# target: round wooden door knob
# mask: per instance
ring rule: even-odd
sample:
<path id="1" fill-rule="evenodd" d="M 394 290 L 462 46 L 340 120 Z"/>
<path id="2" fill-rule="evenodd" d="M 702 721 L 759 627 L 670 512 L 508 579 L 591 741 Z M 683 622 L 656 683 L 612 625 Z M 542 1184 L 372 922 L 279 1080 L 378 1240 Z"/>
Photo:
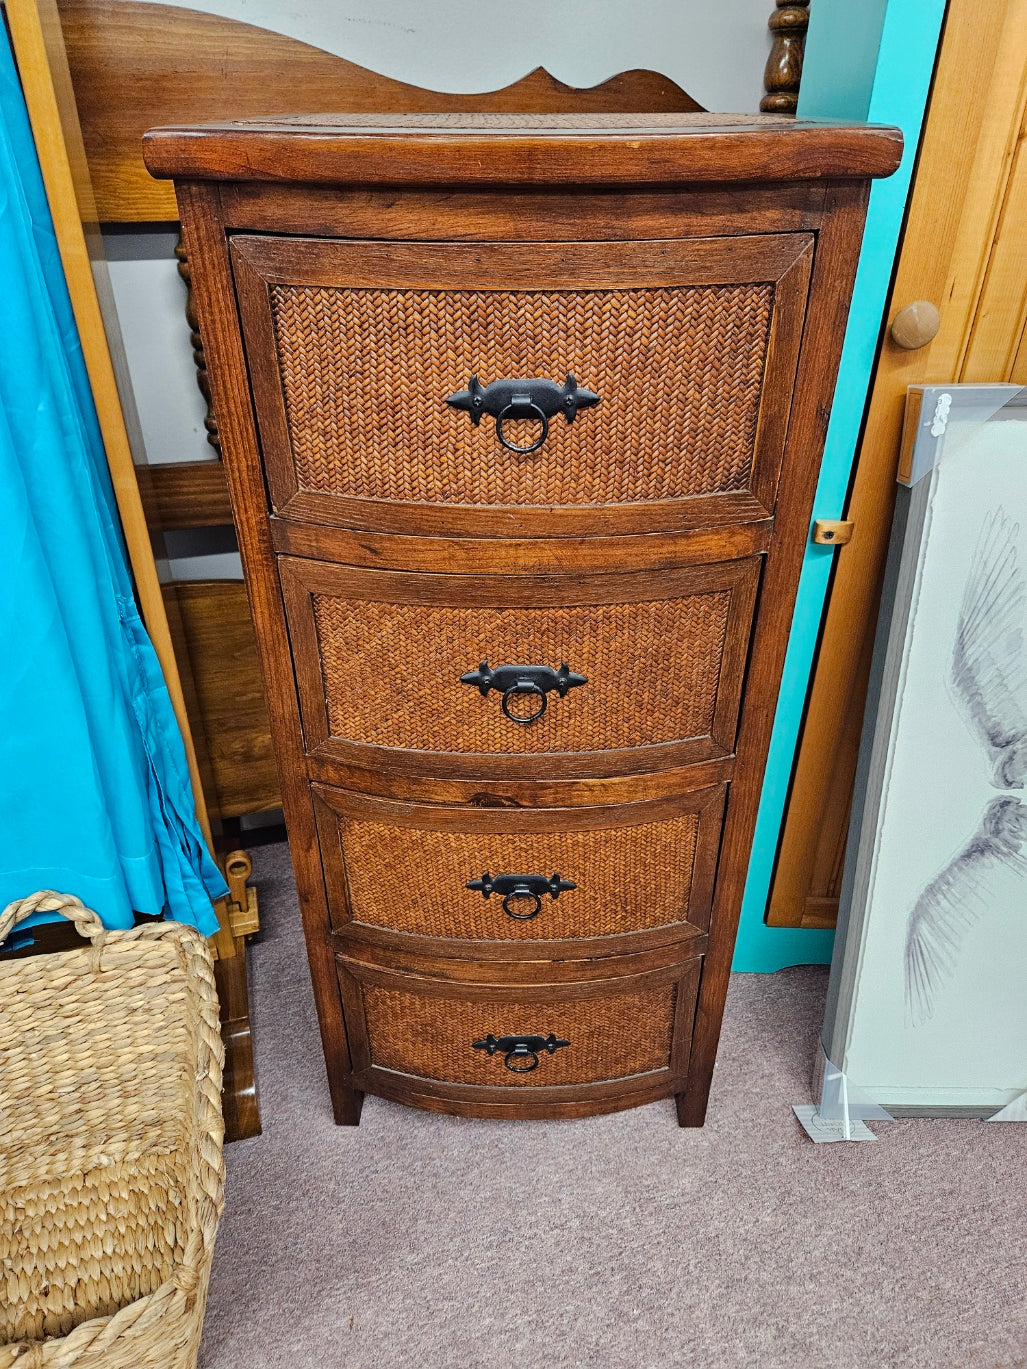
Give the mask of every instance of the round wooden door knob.
<path id="1" fill-rule="evenodd" d="M 892 340 L 900 347 L 907 350 L 913 350 L 924 346 L 935 338 L 940 328 L 940 312 L 931 301 L 921 300 L 907 305 L 895 315 L 890 329 Z"/>

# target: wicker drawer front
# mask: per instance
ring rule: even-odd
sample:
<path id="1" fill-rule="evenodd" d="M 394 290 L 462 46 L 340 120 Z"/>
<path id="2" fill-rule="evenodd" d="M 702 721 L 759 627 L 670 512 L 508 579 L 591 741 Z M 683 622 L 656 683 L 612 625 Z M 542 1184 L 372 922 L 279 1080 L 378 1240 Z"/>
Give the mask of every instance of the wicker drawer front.
<path id="1" fill-rule="evenodd" d="M 235 239 L 233 251 L 273 499 L 278 510 L 335 522 L 362 518 L 368 525 L 409 529 L 418 507 L 432 506 L 432 522 L 486 534 L 505 530 L 489 511 L 537 507 L 541 534 L 556 530 L 552 510 L 584 506 L 645 507 L 648 528 L 662 505 L 667 526 L 709 516 L 711 504 L 729 518 L 773 500 L 812 252 L 810 235 L 794 234 L 732 240 L 572 244 L 426 245 Z M 570 424 L 558 413 L 540 450 L 524 456 L 501 447 L 493 416 L 476 423 L 444 401 L 477 376 L 481 386 L 499 380 L 538 378 L 563 382 L 568 374 L 601 397 L 597 407 L 580 410 Z M 542 431 L 537 423 L 512 418 L 503 429 L 514 446 L 528 447 Z"/>
<path id="2" fill-rule="evenodd" d="M 375 968 L 347 958 L 338 962 L 356 1078 L 380 1091 L 382 1082 L 416 1090 L 418 1079 L 442 1091 L 466 1096 L 468 1089 L 499 1097 L 523 1091 L 566 1098 L 603 1091 L 635 1091 L 683 1076 L 692 1024 L 699 962 L 617 978 L 581 982 L 485 984 L 443 980 Z"/>
<path id="3" fill-rule="evenodd" d="M 450 948 L 455 953 L 495 954 L 508 960 L 522 956 L 527 942 L 539 953 L 567 953 L 566 941 L 589 941 L 589 954 L 609 953 L 700 934 L 707 928 L 725 790 L 721 785 L 668 799 L 607 807 L 556 810 L 450 809 L 372 798 L 315 786 L 315 807 L 334 927 L 371 940 L 406 942 L 411 936 L 462 943 Z M 610 937 L 609 947 L 594 943 Z"/>
<path id="4" fill-rule="evenodd" d="M 389 764 L 413 773 L 435 768 L 443 755 L 450 774 L 536 777 L 539 758 L 545 757 L 551 774 L 613 773 L 659 763 L 685 763 L 731 752 L 759 565 L 758 558 L 660 573 L 572 578 L 428 576 L 364 571 L 283 557 L 280 566 L 294 649 L 308 751 L 373 765 L 389 754 Z M 483 694 L 483 662 L 493 671 L 514 666 L 558 672 L 563 665 L 585 682 L 535 693 L 506 692 L 505 676 Z M 526 725 L 503 713 L 504 701 L 512 714 L 546 711 Z"/>
<path id="5" fill-rule="evenodd" d="M 601 1000 L 509 1002 L 500 997 L 490 1004 L 433 998 L 381 988 L 368 988 L 364 995 L 371 1065 L 431 1079 L 486 1086 L 540 1087 L 598 1082 L 669 1068 L 675 994 L 673 986 L 648 991 L 620 994 Z M 474 1042 L 507 1035 L 571 1036 L 568 1046 L 540 1054 L 540 1067 L 520 1074 L 507 1067 L 502 1055 L 490 1055 Z"/>

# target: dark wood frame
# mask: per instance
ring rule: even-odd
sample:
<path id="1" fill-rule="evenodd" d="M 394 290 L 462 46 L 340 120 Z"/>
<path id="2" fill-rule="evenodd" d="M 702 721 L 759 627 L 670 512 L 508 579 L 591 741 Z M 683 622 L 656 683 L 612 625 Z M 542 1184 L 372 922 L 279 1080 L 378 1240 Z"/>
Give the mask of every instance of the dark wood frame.
<path id="1" fill-rule="evenodd" d="M 667 238 L 704 235 L 712 212 L 726 232 L 780 231 L 783 219 L 818 236 L 775 515 L 775 535 L 767 553 L 759 615 L 752 641 L 738 739 L 738 756 L 727 805 L 707 954 L 703 966 L 689 1073 L 664 1091 L 677 1092 L 681 1123 L 698 1126 L 704 1118 L 787 635 L 801 564 L 869 188 L 864 176 L 886 174 L 898 163 L 897 135 L 846 130 L 861 155 L 851 154 L 849 176 L 817 181 L 831 169 L 810 152 L 805 159 L 803 185 L 787 179 L 778 191 L 769 181 L 789 174 L 765 147 L 760 173 L 765 183 L 739 194 L 742 208 L 732 223 L 725 192 L 673 185 L 662 217 L 653 191 L 624 195 L 617 237 L 625 236 L 623 225 L 646 217 Z M 177 187 L 190 258 L 204 266 L 194 275 L 198 309 L 204 333 L 219 424 L 231 460 L 229 474 L 254 615 L 259 623 L 263 665 L 282 771 L 285 802 L 336 1118 L 351 1123 L 358 1119 L 361 1098 L 350 1063 L 308 777 L 320 777 L 305 759 L 269 513 L 234 292 L 228 235 L 287 219 L 300 199 L 294 186 L 282 191 L 272 184 L 226 188 L 185 178 Z M 434 233 L 438 194 L 415 184 L 392 189 L 377 231 L 382 238 Z M 345 237 L 367 209 L 369 190 L 340 187 L 307 203 L 304 230 Z M 462 192 L 473 216 L 467 231 L 485 219 L 522 241 L 542 231 L 523 217 L 521 205 L 483 185 L 473 194 Z M 548 199 L 549 215 L 577 222 L 577 236 L 602 235 L 602 224 L 591 217 L 587 193 L 562 199 L 556 190 Z M 635 148 L 604 142 L 604 168 L 639 168 Z M 177 166 L 178 134 L 170 134 L 152 162 L 167 171 Z M 299 139 L 281 175 L 305 179 L 294 158 L 306 155 Z M 575 802 L 585 801 L 594 781 L 569 784 Z M 214 157 L 203 174 L 223 177 L 227 165 Z M 521 574 L 534 573 L 533 551 L 526 545 Z M 431 796 L 435 781 L 425 776 L 419 792 Z M 544 157 L 535 156 L 535 175 L 546 176 Z M 438 798 L 453 792 L 454 780 L 438 786 Z M 664 954 L 655 948 L 642 954 L 644 963 Z M 398 776 L 388 782 L 403 791 Z"/>
<path id="2" fill-rule="evenodd" d="M 748 644 L 749 629 L 760 570 L 759 559 L 680 566 L 655 576 L 649 572 L 575 577 L 433 575 L 359 569 L 329 563 L 280 558 L 278 566 L 292 647 L 305 744 L 309 756 L 367 768 L 425 775 L 440 773 L 458 778 L 535 779 L 542 763 L 552 778 L 600 777 L 729 756 L 732 752 Z M 621 750 L 515 755 L 479 754 L 377 747 L 331 736 L 311 596 L 320 593 L 390 602 L 485 607 L 535 607 L 541 602 L 581 606 L 650 601 L 707 592 L 728 592 L 730 600 L 711 735 Z M 472 670 L 479 662 L 469 658 L 462 669 Z"/>
<path id="3" fill-rule="evenodd" d="M 388 800 L 314 785 L 313 798 L 333 928 L 347 939 L 426 956 L 473 957 L 480 961 L 524 961 L 526 953 L 543 960 L 619 955 L 703 936 L 708 930 L 726 785 L 703 788 L 671 797 L 626 804 L 590 805 L 564 809 L 456 808 Z M 339 817 L 360 817 L 418 830 L 474 832 L 589 830 L 654 823 L 691 813 L 699 818 L 692 870 L 682 872 L 682 895 L 685 900 L 682 918 L 644 931 L 613 936 L 567 939 L 502 940 L 429 938 L 369 925 L 354 918 L 338 824 Z"/>
<path id="4" fill-rule="evenodd" d="M 604 537 L 588 536 L 541 539 L 522 537 L 491 538 L 395 535 L 292 522 L 272 515 L 269 520 L 272 545 L 282 555 L 342 563 L 355 567 L 375 568 L 387 563 L 394 570 L 432 573 L 443 563 L 452 574 L 474 574 L 486 562 L 495 574 L 554 574 L 584 571 L 618 570 L 626 566 L 643 566 L 655 572 L 688 563 L 713 562 L 757 555 L 768 550 L 774 523 L 769 517 L 722 528 Z"/>

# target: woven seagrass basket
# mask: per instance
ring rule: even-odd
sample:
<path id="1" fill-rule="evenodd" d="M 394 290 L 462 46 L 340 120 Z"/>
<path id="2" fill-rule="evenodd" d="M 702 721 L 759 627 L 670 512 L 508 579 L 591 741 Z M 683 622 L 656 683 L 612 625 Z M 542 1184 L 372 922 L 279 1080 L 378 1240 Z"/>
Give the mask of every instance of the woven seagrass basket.
<path id="1" fill-rule="evenodd" d="M 192 1369 L 197 1359 L 216 1229 L 223 1205 L 224 1178 L 221 1085 L 223 1054 L 210 952 L 201 934 L 177 923 L 151 923 L 121 932 L 105 932 L 98 917 L 74 897 L 46 892 L 9 905 L 0 916 L 0 943 L 30 912 L 53 909 L 71 920 L 90 944 L 79 949 L 0 962 L 0 1369 Z"/>

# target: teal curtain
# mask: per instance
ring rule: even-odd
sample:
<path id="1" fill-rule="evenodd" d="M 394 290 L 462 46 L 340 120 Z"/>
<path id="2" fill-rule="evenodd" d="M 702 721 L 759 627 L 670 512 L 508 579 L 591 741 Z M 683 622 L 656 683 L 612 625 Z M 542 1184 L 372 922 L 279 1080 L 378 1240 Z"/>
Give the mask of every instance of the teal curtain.
<path id="1" fill-rule="evenodd" d="M 0 26 L 0 535 L 0 904 L 45 888 L 76 894 L 111 927 L 131 927 L 134 913 L 169 916 L 211 934 L 217 926 L 211 903 L 227 889 L 200 836 L 192 799 L 185 752 L 158 661 L 139 617 L 105 457 L 18 78 L 6 36 Z"/>

